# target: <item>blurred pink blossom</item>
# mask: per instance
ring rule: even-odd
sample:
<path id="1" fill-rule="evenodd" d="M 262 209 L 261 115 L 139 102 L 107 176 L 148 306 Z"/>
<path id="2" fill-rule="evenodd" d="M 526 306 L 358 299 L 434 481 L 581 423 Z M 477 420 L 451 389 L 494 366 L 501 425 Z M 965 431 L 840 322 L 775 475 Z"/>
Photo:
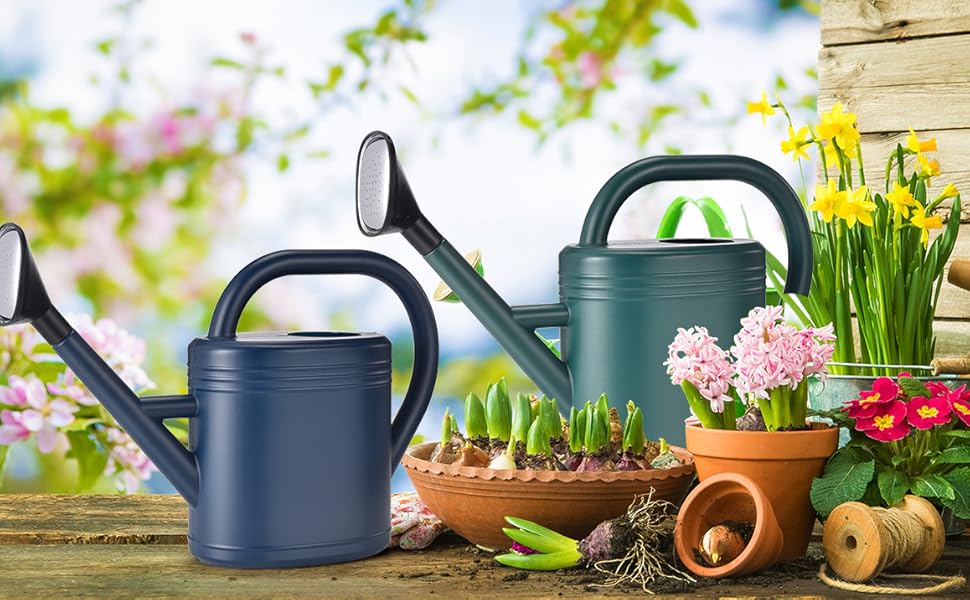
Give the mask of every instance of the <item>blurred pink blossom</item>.
<path id="1" fill-rule="evenodd" d="M 127 493 L 135 493 L 140 487 L 142 482 L 150 478 L 153 472 L 157 470 L 148 458 L 127 434 L 118 428 L 108 428 L 106 437 L 110 447 L 110 459 L 105 470 L 105 476 L 116 476 L 116 480 L 120 489 Z"/>
<path id="2" fill-rule="evenodd" d="M 602 67 L 602 63 L 598 55 L 590 51 L 585 51 L 577 58 L 577 66 L 579 70 L 581 86 L 584 88 L 592 88 L 596 87 L 601 83 L 604 74 Z"/>
<path id="3" fill-rule="evenodd" d="M 12 411 L 4 411 L 10 413 L 4 420 L 4 427 L 21 428 L 36 434 L 38 450 L 43 453 L 51 452 L 57 446 L 58 438 L 64 435 L 57 430 L 75 421 L 73 413 L 77 411 L 78 407 L 63 399 L 49 397 L 46 389 L 41 381 L 33 375 L 26 381 L 18 377 L 11 377 L 12 389 L 16 390 L 18 396 L 22 393 L 27 405 L 16 417 Z M 15 437 L 23 434 L 22 429 L 12 430 L 7 433 Z"/>
<path id="4" fill-rule="evenodd" d="M 30 437 L 31 432 L 23 423 L 23 416 L 22 412 L 5 409 L 0 412 L 0 444 L 7 445 L 26 440 Z"/>

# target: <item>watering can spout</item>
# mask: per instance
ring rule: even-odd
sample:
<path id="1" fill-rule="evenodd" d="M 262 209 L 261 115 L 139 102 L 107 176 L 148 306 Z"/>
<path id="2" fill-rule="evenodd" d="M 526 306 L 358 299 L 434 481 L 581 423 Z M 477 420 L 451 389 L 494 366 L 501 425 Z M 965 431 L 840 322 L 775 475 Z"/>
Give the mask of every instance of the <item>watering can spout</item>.
<path id="1" fill-rule="evenodd" d="M 387 134 L 376 131 L 366 136 L 359 151 L 357 173 L 357 215 L 360 232 L 370 237 L 399 231 L 426 260 L 473 314 L 545 394 L 558 400 L 562 409 L 567 412 L 571 401 L 571 379 L 565 364 L 533 331 L 539 327 L 566 326 L 569 311 L 561 304 L 511 308 L 462 256 L 431 224 L 419 209 L 397 157 L 393 142 Z"/>
<path id="2" fill-rule="evenodd" d="M 195 415 L 195 400 L 188 396 L 173 396 L 155 399 L 139 399 L 124 382 L 68 323 L 51 302 L 29 249 L 23 229 L 14 224 L 8 223 L 0 227 L 0 326 L 31 323 L 55 351 L 141 448 L 190 505 L 196 505 L 199 493 L 199 476 L 195 458 L 162 424 L 161 418 Z"/>

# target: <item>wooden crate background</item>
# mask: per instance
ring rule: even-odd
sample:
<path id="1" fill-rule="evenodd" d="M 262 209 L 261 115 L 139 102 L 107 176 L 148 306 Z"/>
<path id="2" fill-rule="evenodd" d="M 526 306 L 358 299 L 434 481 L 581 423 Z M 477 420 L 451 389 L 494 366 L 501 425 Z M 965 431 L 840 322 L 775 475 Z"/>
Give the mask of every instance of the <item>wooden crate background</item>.
<path id="1" fill-rule="evenodd" d="M 936 195 L 946 182 L 953 181 L 962 193 L 961 231 L 952 257 L 970 259 L 970 0 L 821 0 L 821 48 L 819 56 L 819 111 L 829 110 L 837 99 L 858 115 L 868 182 L 884 181 L 885 159 L 898 142 L 902 144 L 910 126 L 923 138 L 936 137 L 942 174 L 934 180 L 930 193 Z M 970 294 L 944 282 L 935 323 L 938 356 L 970 353 Z"/>

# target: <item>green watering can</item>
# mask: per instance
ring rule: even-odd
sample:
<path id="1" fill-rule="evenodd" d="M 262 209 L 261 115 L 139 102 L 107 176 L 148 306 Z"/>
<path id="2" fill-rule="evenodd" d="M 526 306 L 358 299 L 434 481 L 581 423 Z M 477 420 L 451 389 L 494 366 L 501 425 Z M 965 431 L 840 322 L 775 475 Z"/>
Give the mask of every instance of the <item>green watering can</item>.
<path id="1" fill-rule="evenodd" d="M 690 412 L 680 389 L 670 383 L 664 366 L 669 346 L 679 327 L 706 326 L 724 348 L 731 345 L 740 321 L 753 307 L 766 304 L 765 250 L 759 242 L 746 239 L 703 238 L 608 242 L 607 235 L 618 209 L 632 194 L 647 185 L 658 181 L 737 180 L 756 187 L 771 200 L 783 221 L 788 247 L 788 276 L 785 293 L 808 294 L 813 260 L 809 225 L 798 197 L 780 174 L 754 159 L 730 155 L 685 155 L 649 157 L 630 164 L 611 177 L 592 201 L 578 244 L 566 246 L 559 255 L 559 303 L 510 307 L 421 213 L 397 158 L 392 140 L 383 132 L 373 132 L 365 138 L 359 152 L 357 174 L 357 212 L 359 229 L 369 237 L 399 230 L 533 381 L 548 396 L 557 398 L 564 411 L 606 393 L 614 407 L 632 400 L 645 414 L 645 432 L 651 440 L 662 436 L 675 443 L 683 443 L 683 422 Z M 561 358 L 556 356 L 535 333 L 535 328 L 561 327 Z"/>

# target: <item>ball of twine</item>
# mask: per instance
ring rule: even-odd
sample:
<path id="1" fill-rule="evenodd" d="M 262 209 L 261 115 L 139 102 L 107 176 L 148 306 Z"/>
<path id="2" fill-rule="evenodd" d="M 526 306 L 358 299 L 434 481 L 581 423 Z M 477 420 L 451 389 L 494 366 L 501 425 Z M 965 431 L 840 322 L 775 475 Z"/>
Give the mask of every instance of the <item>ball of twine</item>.
<path id="1" fill-rule="evenodd" d="M 899 505 L 890 508 L 870 507 L 858 502 L 845 503 L 834 510 L 826 522 L 823 534 L 823 545 L 828 563 L 822 563 L 818 573 L 820 580 L 832 587 L 847 591 L 880 594 L 928 595 L 957 589 L 967 584 L 963 576 L 923 575 L 942 555 L 945 538 L 943 523 L 936 509 L 927 500 L 908 495 Z M 911 588 L 863 583 L 877 577 L 900 580 L 918 580 L 938 583 L 920 588 Z M 827 572 L 829 565 L 841 579 L 830 576 Z M 907 571 L 899 574 L 886 574 L 885 571 Z"/>

